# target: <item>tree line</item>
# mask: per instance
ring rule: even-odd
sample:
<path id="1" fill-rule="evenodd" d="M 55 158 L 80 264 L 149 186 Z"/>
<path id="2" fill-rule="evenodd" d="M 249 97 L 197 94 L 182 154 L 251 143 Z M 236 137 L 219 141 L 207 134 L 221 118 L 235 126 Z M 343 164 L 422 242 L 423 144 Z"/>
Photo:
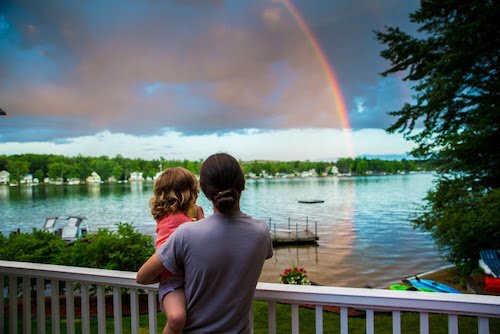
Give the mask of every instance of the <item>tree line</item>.
<path id="1" fill-rule="evenodd" d="M 23 154 L 19 155 L 0 155 L 0 171 L 5 170 L 9 172 L 11 181 L 20 181 L 27 173 L 41 181 L 47 177 L 51 179 L 65 179 L 76 178 L 84 180 L 95 171 L 104 181 L 112 177 L 116 180 L 127 180 L 132 172 L 142 172 L 144 177 L 153 178 L 159 171 L 170 167 L 181 166 L 199 175 L 200 170 L 203 160 L 192 161 L 188 160 L 167 160 L 163 158 L 148 160 L 137 158 L 125 158 L 120 155 L 111 158 L 106 156 L 94 157 L 86 157 L 82 156 L 68 157 L 60 155 L 42 154 Z M 406 172 L 429 169 L 431 165 L 427 162 L 403 159 L 398 161 L 394 160 L 368 159 L 362 157 L 358 158 L 341 158 L 334 162 L 290 161 L 240 161 L 245 174 L 262 175 L 264 172 L 271 175 L 278 173 L 287 174 L 299 173 L 314 169 L 318 175 L 332 174 L 333 166 L 337 167 L 339 173 L 349 173 L 353 175 L 362 175 L 369 174 Z"/>

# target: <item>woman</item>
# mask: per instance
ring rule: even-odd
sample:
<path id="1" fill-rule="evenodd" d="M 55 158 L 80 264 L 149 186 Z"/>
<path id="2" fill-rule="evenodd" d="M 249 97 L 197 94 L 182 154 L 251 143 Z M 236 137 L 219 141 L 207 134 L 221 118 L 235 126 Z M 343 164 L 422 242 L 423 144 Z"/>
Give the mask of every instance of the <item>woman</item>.
<path id="1" fill-rule="evenodd" d="M 240 212 L 240 197 L 245 185 L 244 175 L 238 161 L 228 154 L 220 153 L 211 156 L 203 163 L 200 174 L 200 183 L 202 191 L 213 204 L 214 214 L 199 221 L 186 223 L 180 226 L 165 243 L 140 269 L 137 275 L 137 282 L 141 284 L 157 283 L 160 275 L 167 270 L 175 274 L 184 273 L 187 314 L 187 321 L 184 329 L 184 333 L 211 333 L 215 332 L 234 333 L 251 333 L 249 314 L 255 288 L 265 260 L 273 256 L 271 237 L 266 224 Z"/>

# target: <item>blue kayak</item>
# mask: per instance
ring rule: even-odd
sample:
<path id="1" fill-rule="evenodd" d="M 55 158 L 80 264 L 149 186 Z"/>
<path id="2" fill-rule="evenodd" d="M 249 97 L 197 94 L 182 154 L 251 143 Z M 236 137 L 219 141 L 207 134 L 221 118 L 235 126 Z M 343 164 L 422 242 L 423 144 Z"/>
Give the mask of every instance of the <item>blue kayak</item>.
<path id="1" fill-rule="evenodd" d="M 461 293 L 461 292 L 449 286 L 439 282 L 432 280 L 415 277 L 415 278 L 408 279 L 407 282 L 411 284 L 412 286 L 421 291 L 431 291 L 435 292 L 454 293 Z"/>

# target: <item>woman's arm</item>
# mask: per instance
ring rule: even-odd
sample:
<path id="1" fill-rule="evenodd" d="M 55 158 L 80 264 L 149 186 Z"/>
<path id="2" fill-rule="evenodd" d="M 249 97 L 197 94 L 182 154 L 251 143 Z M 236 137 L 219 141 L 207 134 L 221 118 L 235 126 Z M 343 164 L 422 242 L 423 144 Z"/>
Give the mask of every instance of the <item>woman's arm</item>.
<path id="1" fill-rule="evenodd" d="M 137 273 L 136 282 L 140 284 L 151 284 L 159 282 L 161 273 L 168 271 L 163 265 L 159 259 L 156 253 L 154 253 L 141 267 Z"/>

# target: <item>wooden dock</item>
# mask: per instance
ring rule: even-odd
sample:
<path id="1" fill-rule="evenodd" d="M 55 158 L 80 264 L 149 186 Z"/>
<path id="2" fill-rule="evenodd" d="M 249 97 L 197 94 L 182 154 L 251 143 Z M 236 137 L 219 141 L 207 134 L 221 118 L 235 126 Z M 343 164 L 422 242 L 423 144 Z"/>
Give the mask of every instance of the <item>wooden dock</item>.
<path id="1" fill-rule="evenodd" d="M 292 224 L 289 218 L 287 223 L 281 224 L 271 223 L 271 218 L 269 221 L 269 229 L 271 233 L 272 238 L 273 246 L 304 245 L 308 244 L 311 245 L 317 245 L 317 242 L 319 239 L 317 235 L 317 224 L 318 223 L 314 222 L 314 232 L 309 229 L 309 222 L 307 216 L 305 223 L 296 223 Z"/>

